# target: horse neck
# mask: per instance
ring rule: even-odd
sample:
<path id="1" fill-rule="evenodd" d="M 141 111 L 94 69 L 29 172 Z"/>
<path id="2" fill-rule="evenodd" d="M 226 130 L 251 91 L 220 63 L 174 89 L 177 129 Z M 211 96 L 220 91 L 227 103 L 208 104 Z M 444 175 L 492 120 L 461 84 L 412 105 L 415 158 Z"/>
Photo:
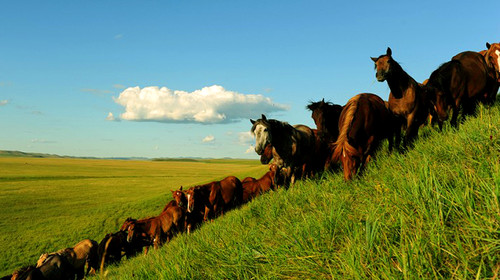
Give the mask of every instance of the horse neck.
<path id="1" fill-rule="evenodd" d="M 276 150 L 276 151 L 282 158 L 286 156 L 289 152 L 289 147 L 293 141 L 292 138 L 294 128 L 288 124 L 280 123 L 272 124 L 271 132 L 272 134 L 272 145 Z"/>
<path id="2" fill-rule="evenodd" d="M 273 183 L 273 172 L 269 171 L 261 177 L 258 181 L 261 186 L 265 186 L 266 188 L 266 190 L 270 188 Z"/>
<path id="3" fill-rule="evenodd" d="M 394 97 L 399 98 L 403 97 L 406 91 L 411 85 L 412 83 L 416 83 L 412 77 L 406 73 L 403 69 L 398 63 L 394 61 L 393 69 L 391 75 L 387 78 L 387 82 L 391 91 L 391 93 Z"/>

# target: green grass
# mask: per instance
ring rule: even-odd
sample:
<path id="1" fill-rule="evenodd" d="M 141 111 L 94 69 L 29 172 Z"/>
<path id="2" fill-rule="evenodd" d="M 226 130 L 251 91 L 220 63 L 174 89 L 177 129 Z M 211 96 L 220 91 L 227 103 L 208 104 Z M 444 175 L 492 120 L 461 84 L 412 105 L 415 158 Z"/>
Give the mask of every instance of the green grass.
<path id="1" fill-rule="evenodd" d="M 318 178 L 299 182 L 288 190 L 281 189 L 264 195 L 212 222 L 190 235 L 181 235 L 158 250 L 152 250 L 148 255 L 125 260 L 118 266 L 109 268 L 103 277 L 108 279 L 487 279 L 500 275 L 500 111 L 498 106 L 488 109 L 481 107 L 476 118 L 469 118 L 458 130 L 446 127 L 442 133 L 429 127 L 424 129 L 414 148 L 403 154 L 395 153 L 389 154 L 386 148 L 382 149 L 363 175 L 350 182 L 345 182 L 340 174 L 327 173 Z"/>
<path id="2" fill-rule="evenodd" d="M 82 239 L 89 238 L 100 241 L 106 233 L 117 231 L 124 220 L 130 216 L 139 218 L 156 215 L 171 198 L 170 190 L 202 183 L 232 175 L 242 178 L 248 176 L 259 176 L 267 170 L 258 161 L 244 160 L 218 160 L 187 162 L 166 162 L 152 161 L 52 158 L 0 157 L 0 247 L 3 251 L 0 255 L 0 275 L 7 274 L 22 266 L 35 263 L 41 253 L 53 251 L 73 245 Z"/>

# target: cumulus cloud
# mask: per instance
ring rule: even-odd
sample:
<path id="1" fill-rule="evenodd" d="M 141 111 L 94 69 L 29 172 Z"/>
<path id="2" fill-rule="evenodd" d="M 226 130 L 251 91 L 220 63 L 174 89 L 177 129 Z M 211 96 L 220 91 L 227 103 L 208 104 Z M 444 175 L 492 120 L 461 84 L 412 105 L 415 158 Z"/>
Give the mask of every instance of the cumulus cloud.
<path id="1" fill-rule="evenodd" d="M 213 135 L 209 135 L 205 137 L 202 141 L 204 143 L 209 143 L 215 141 L 215 137 Z"/>
<path id="2" fill-rule="evenodd" d="M 125 111 L 119 118 L 131 121 L 150 121 L 180 123 L 201 123 L 205 124 L 216 123 L 229 123 L 244 119 L 253 118 L 260 115 L 289 109 L 287 105 L 274 103 L 271 99 L 260 94 L 244 94 L 226 90 L 222 86 L 215 85 L 190 92 L 176 90 L 172 90 L 165 87 L 147 87 L 143 88 L 135 87 L 130 87 L 124 90 L 114 101 L 124 107 Z"/>
<path id="3" fill-rule="evenodd" d="M 4 106 L 8 104 L 8 100 L 0 100 L 0 106 Z"/>
<path id="4" fill-rule="evenodd" d="M 253 136 L 250 131 L 246 132 L 242 132 L 238 133 L 238 140 L 239 144 L 244 145 L 252 144 L 255 141 Z"/>

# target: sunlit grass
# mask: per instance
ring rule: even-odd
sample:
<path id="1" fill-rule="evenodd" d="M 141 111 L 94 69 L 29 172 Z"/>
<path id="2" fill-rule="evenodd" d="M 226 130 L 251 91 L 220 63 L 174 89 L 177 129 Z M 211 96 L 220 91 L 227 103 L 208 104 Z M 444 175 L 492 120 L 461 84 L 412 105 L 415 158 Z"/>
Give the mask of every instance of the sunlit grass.
<path id="1" fill-rule="evenodd" d="M 216 179 L 220 179 L 230 174 L 241 177 L 252 176 L 259 176 L 267 170 L 258 161 L 240 160 L 219 160 L 188 162 L 106 160 L 50 158 L 0 158 L 0 246 L 3 252 L 0 256 L 0 275 L 10 273 L 15 268 L 36 262 L 40 254 L 53 251 L 73 245 L 85 238 L 89 238 L 100 241 L 106 233 L 117 231 L 122 222 L 129 216 L 139 218 L 156 215 L 171 198 L 170 190 L 177 189 L 182 185 L 186 187 Z"/>
<path id="2" fill-rule="evenodd" d="M 388 153 L 386 148 L 381 150 L 362 176 L 346 183 L 340 174 L 325 173 L 320 177 L 300 182 L 287 190 L 281 189 L 259 197 L 250 203 L 206 225 L 191 235 L 181 235 L 165 246 L 147 255 L 124 261 L 121 265 L 107 270 L 106 279 L 489 279 L 500 273 L 500 113 L 498 106 L 488 109 L 480 108 L 477 118 L 470 118 L 457 130 L 447 126 L 442 132 L 426 127 L 414 148 L 404 153 Z"/>

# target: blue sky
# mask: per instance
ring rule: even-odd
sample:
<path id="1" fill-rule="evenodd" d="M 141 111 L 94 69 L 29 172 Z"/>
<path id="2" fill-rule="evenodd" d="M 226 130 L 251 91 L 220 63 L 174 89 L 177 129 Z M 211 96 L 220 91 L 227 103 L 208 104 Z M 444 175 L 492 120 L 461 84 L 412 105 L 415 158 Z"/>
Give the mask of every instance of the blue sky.
<path id="1" fill-rule="evenodd" d="M 388 84 L 376 82 L 371 56 L 379 56 L 390 46 L 395 59 L 418 81 L 426 79 L 434 69 L 460 51 L 485 49 L 485 42 L 500 42 L 499 1 L 481 1 L 474 5 L 469 1 L 308 1 L 3 1 L 0 5 L 0 150 L 15 150 L 75 156 L 120 157 L 211 157 L 258 158 L 250 148 L 254 142 L 248 133 L 251 127 L 248 118 L 259 118 L 261 114 L 294 124 L 304 124 L 315 127 L 309 113 L 305 108 L 309 101 L 323 98 L 342 105 L 357 93 L 372 92 L 387 100 L 389 93 Z"/>

